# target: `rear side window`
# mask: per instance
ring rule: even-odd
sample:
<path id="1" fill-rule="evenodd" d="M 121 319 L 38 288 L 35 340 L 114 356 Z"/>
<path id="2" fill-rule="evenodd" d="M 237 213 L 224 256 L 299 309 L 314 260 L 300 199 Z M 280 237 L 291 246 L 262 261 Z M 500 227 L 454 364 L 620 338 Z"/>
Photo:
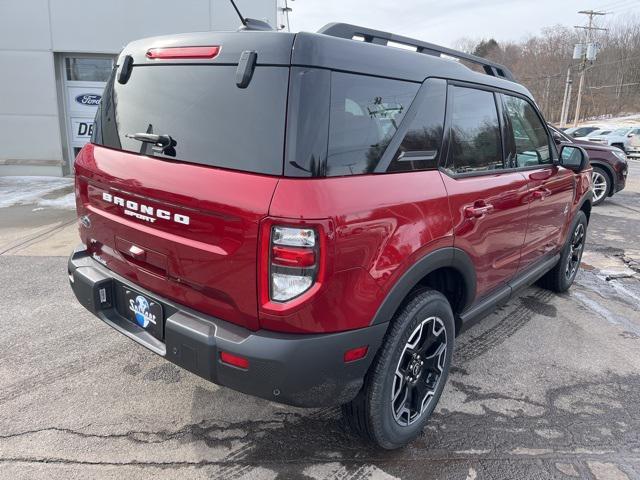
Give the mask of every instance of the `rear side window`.
<path id="1" fill-rule="evenodd" d="M 331 100 L 326 175 L 334 176 L 373 173 L 385 150 L 398 128 L 417 92 L 420 85 L 415 83 L 370 77 L 359 75 L 331 72 Z"/>
<path id="2" fill-rule="evenodd" d="M 518 168 L 549 164 L 553 161 L 550 154 L 550 141 L 543 123 L 533 107 L 523 99 L 509 95 L 503 95 L 506 114 L 509 120 L 513 135 L 512 144 L 509 148 L 509 168 Z"/>
<path id="3" fill-rule="evenodd" d="M 238 88 L 235 79 L 236 66 L 210 65 L 156 65 L 152 66 L 135 66 L 127 83 L 123 85 L 114 80 L 115 70 L 107 85 L 96 119 L 93 143 L 111 148 L 169 159 L 265 174 L 281 175 L 283 170 L 284 134 L 289 67 L 257 67 L 248 88 Z M 174 148 L 161 151 L 149 143 L 143 143 L 128 136 L 137 133 L 150 133 L 170 136 L 175 142 Z"/>
<path id="4" fill-rule="evenodd" d="M 443 133 L 443 127 L 446 104 L 446 81 L 437 79 L 430 79 L 425 82 L 424 87 L 427 91 L 418 95 L 411 110 L 416 110 L 415 116 L 411 119 L 411 114 L 404 120 L 409 123 L 408 128 L 387 170 L 391 172 L 423 170 L 437 168 Z"/>
<path id="5" fill-rule="evenodd" d="M 502 148 L 498 115 L 493 93 L 487 91 L 464 87 L 449 86 L 451 123 L 450 128 L 450 142 L 448 168 L 455 173 L 468 173 L 490 171 L 503 168 Z"/>

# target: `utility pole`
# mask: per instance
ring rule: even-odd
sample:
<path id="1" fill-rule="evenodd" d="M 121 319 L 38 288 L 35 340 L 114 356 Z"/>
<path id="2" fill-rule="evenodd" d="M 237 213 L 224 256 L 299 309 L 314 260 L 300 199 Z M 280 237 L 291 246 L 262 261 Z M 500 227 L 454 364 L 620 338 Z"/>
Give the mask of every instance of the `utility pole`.
<path id="1" fill-rule="evenodd" d="M 560 120 L 560 127 L 562 128 L 566 126 L 569 108 L 571 89 L 570 87 L 572 82 L 571 77 L 571 65 L 567 71 L 567 75 L 564 94 L 561 111 Z"/>
<path id="2" fill-rule="evenodd" d="M 543 102 L 544 108 L 543 112 L 546 116 L 547 118 L 551 118 L 550 106 L 549 104 L 550 90 L 550 86 L 551 76 L 546 76 L 545 79 L 545 86 L 543 96 Z"/>
<path id="3" fill-rule="evenodd" d="M 592 42 L 592 32 L 597 30 L 606 31 L 606 29 L 593 26 L 593 18 L 596 16 L 601 16 L 606 15 L 606 12 L 590 10 L 578 11 L 578 13 L 588 15 L 589 19 L 588 26 L 575 26 L 575 28 L 585 30 L 587 39 L 586 43 L 587 47 L 582 55 L 582 60 L 580 66 L 580 78 L 577 96 L 576 111 L 574 119 L 574 126 L 576 128 L 579 120 L 585 74 L 589 60 L 588 57 L 588 49 L 591 48 Z"/>

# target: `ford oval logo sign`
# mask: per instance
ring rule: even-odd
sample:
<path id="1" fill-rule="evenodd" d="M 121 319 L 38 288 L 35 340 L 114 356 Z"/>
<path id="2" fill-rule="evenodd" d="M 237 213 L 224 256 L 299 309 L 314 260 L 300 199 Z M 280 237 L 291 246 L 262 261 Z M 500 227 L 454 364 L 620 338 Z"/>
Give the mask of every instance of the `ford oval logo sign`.
<path id="1" fill-rule="evenodd" d="M 76 102 L 82 105 L 91 106 L 98 106 L 101 100 L 101 95 L 95 94 L 81 94 L 75 97 Z"/>

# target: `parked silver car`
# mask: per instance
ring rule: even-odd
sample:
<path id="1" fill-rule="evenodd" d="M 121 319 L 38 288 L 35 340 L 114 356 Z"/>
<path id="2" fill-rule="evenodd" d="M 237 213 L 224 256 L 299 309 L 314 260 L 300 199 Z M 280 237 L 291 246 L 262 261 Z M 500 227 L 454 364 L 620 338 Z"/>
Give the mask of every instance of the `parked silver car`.
<path id="1" fill-rule="evenodd" d="M 615 129 L 608 134 L 597 135 L 589 137 L 589 140 L 600 144 L 616 147 L 626 152 L 631 138 L 640 134 L 640 126 L 626 126 Z"/>

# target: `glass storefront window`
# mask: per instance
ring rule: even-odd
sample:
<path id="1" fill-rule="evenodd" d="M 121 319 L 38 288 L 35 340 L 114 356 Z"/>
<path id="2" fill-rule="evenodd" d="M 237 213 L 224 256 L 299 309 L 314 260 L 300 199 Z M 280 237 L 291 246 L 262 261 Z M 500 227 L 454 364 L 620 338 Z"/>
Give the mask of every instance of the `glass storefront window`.
<path id="1" fill-rule="evenodd" d="M 109 79 L 113 66 L 113 59 L 107 58 L 67 57 L 65 60 L 66 80 L 71 81 L 84 81 L 105 82 Z"/>

